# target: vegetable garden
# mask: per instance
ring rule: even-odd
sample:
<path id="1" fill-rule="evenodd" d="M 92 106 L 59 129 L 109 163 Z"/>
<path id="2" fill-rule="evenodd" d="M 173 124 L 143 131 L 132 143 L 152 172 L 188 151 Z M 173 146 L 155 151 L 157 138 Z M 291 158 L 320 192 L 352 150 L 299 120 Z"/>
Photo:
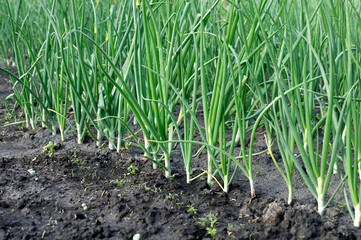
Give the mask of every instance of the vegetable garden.
<path id="1" fill-rule="evenodd" d="M 308 211 L 317 214 L 314 218 L 324 219 L 340 205 L 343 209 L 344 233 L 332 232 L 334 238 L 353 238 L 346 232 L 355 231 L 353 237 L 361 236 L 358 228 L 361 223 L 361 81 L 361 5 L 359 1 L 347 0 L 278 1 L 272 0 L 171 0 L 116 0 L 112 1 L 84 0 L 59 1 L 55 0 L 2 0 L 0 48 L 2 78 L 7 78 L 10 85 L 8 94 L 2 100 L 2 116 L 13 120 L 2 120 L 3 128 L 7 131 L 23 125 L 23 132 L 45 132 L 49 134 L 33 154 L 38 156 L 20 163 L 29 166 L 40 159 L 72 162 L 81 173 L 83 164 L 77 155 L 56 157 L 61 149 L 75 147 L 84 151 L 97 152 L 102 148 L 122 169 L 111 174 L 126 174 L 120 186 L 139 183 L 135 175 L 143 171 L 156 173 L 155 178 L 162 178 L 165 188 L 172 188 L 175 179 L 183 184 L 180 188 L 186 192 L 194 186 L 206 195 L 207 191 L 216 192 L 218 201 L 231 199 L 235 191 L 242 191 L 242 206 L 249 206 L 263 200 L 277 203 L 271 212 L 276 212 L 276 228 L 286 215 L 274 209 L 299 209 L 300 199 L 294 194 L 299 184 L 308 195 L 307 202 L 317 207 Z M 223 219 L 226 231 L 217 230 L 217 219 L 214 213 L 198 218 L 196 207 L 191 201 L 181 206 L 193 217 L 193 223 L 206 231 L 192 238 L 252 238 L 252 234 L 240 235 Z M 270 197 L 258 181 L 259 167 L 282 184 L 282 198 L 275 194 Z M 121 238 L 157 238 L 159 231 L 147 236 L 135 228 Z M 283 231 L 262 235 L 260 228 L 253 239 L 278 238 Z M 180 191 L 166 194 L 168 200 L 182 199 Z M 125 153 L 136 155 L 137 162 L 119 159 Z M 8 157 L 3 157 L 3 166 L 11 167 Z M 0 198 L 4 199 L 6 186 L 2 184 Z M 261 223 L 267 225 L 267 209 L 261 214 L 265 220 Z M 271 164 L 262 164 L 261 158 L 269 159 Z M 83 202 L 82 209 L 86 211 L 92 209 Z M 287 238 L 303 238 L 298 233 Z M 162 191 L 155 186 L 152 193 Z M 89 163 L 93 168 L 98 162 Z"/>

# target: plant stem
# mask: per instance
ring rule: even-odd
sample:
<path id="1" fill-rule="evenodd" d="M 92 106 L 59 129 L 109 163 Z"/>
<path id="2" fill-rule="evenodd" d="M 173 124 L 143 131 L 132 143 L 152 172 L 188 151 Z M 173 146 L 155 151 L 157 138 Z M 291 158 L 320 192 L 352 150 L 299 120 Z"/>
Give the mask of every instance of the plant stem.
<path id="1" fill-rule="evenodd" d="M 207 170 L 208 172 L 207 178 L 207 182 L 210 188 L 211 186 L 212 188 L 213 182 L 213 178 L 211 174 L 212 174 L 213 170 L 212 154 L 211 150 L 207 150 L 207 160 L 208 166 L 207 164 L 208 168 Z"/>
<path id="2" fill-rule="evenodd" d="M 249 179 L 251 192 L 251 197 L 252 199 L 256 197 L 256 191 L 255 193 L 254 183 L 253 179 Z"/>
<path id="3" fill-rule="evenodd" d="M 230 176 L 226 175 L 224 177 L 224 184 L 223 191 L 226 193 L 228 193 L 229 189 L 229 177 Z"/>
<path id="4" fill-rule="evenodd" d="M 292 184 L 288 184 L 288 203 L 287 201 L 288 205 L 291 205 L 292 204 L 293 196 L 293 189 Z"/>
<path id="5" fill-rule="evenodd" d="M 357 204 L 355 207 L 355 213 L 354 226 L 356 227 L 360 227 L 361 219 L 361 209 L 360 204 Z"/>
<path id="6" fill-rule="evenodd" d="M 78 144 L 82 144 L 83 142 L 82 130 L 80 124 L 78 123 L 76 123 L 77 137 L 77 142 Z"/>
<path id="7" fill-rule="evenodd" d="M 316 189 L 317 193 L 318 212 L 322 217 L 324 214 L 325 209 L 324 202 L 323 185 L 323 178 L 321 177 L 320 176 L 317 180 L 317 184 L 318 184 Z"/>
<path id="8" fill-rule="evenodd" d="M 115 130 L 111 130 L 110 132 L 109 139 L 109 149 L 112 150 L 115 148 Z"/>
<path id="9" fill-rule="evenodd" d="M 166 166 L 167 170 L 165 170 L 165 176 L 168 180 L 171 176 L 171 172 L 170 161 L 170 157 L 168 153 L 164 153 L 165 164 L 165 168 Z"/>

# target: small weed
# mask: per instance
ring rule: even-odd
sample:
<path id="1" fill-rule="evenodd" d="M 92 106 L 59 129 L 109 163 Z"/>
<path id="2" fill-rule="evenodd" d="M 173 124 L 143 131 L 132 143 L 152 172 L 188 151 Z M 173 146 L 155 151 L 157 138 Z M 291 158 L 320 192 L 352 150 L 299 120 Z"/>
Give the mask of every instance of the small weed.
<path id="1" fill-rule="evenodd" d="M 98 150 L 99 152 L 103 150 L 104 150 L 106 143 L 105 142 L 103 143 L 99 146 L 98 145 Z"/>
<path id="2" fill-rule="evenodd" d="M 187 207 L 188 207 L 187 211 L 188 213 L 197 214 L 197 210 L 194 206 L 194 204 L 188 204 Z"/>
<path id="3" fill-rule="evenodd" d="M 214 238 L 217 232 L 216 228 L 208 227 L 206 228 L 207 232 L 207 235 L 213 236 L 211 237 Z"/>
<path id="4" fill-rule="evenodd" d="M 207 230 L 207 235 L 210 235 L 214 239 L 217 232 L 215 226 L 217 223 L 217 218 L 216 214 L 210 213 L 205 216 L 206 217 L 199 218 L 196 221 L 197 223 Z"/>
<path id="5" fill-rule="evenodd" d="M 162 192 L 161 188 L 159 188 L 154 185 L 153 188 L 154 186 L 154 190 L 151 190 L 155 193 L 161 193 Z"/>
<path id="6" fill-rule="evenodd" d="M 337 212 L 343 213 L 346 206 L 344 205 L 346 204 L 342 204 L 344 203 L 337 201 L 333 201 L 337 203 L 337 207 L 335 208 L 339 211 Z"/>
<path id="7" fill-rule="evenodd" d="M 43 153 L 48 156 L 51 157 L 55 151 L 55 148 L 54 148 L 56 145 L 57 144 L 51 141 L 49 141 L 49 143 L 45 146 L 43 148 Z"/>
<path id="8" fill-rule="evenodd" d="M 137 171 L 139 170 L 135 165 L 133 162 L 127 169 L 129 173 L 134 175 L 136 172 Z"/>
<path id="9" fill-rule="evenodd" d="M 121 185 L 122 185 L 122 181 L 117 179 L 115 180 L 110 180 L 110 183 Z"/>
<path id="10" fill-rule="evenodd" d="M 263 175 L 263 171 L 262 173 L 263 169 L 259 168 L 256 167 L 256 175 L 258 176 L 262 176 Z"/>
<path id="11" fill-rule="evenodd" d="M 76 152 L 74 152 L 71 160 L 71 163 L 75 164 L 79 163 L 79 160 L 77 156 Z"/>
<path id="12" fill-rule="evenodd" d="M 174 200 L 175 198 L 175 196 L 171 193 L 169 193 L 166 195 L 166 199 L 170 199 Z"/>
<path id="13" fill-rule="evenodd" d="M 11 118 L 14 116 L 10 113 L 8 113 L 3 117 L 3 121 L 6 121 L 4 122 L 11 120 Z"/>
<path id="14" fill-rule="evenodd" d="M 144 189 L 147 191 L 151 190 L 149 189 L 151 188 L 147 186 L 145 182 L 144 187 Z"/>
<path id="15" fill-rule="evenodd" d="M 256 235 L 257 233 L 258 235 L 258 232 L 254 232 L 250 234 L 248 238 L 249 240 L 253 239 L 251 238 Z"/>

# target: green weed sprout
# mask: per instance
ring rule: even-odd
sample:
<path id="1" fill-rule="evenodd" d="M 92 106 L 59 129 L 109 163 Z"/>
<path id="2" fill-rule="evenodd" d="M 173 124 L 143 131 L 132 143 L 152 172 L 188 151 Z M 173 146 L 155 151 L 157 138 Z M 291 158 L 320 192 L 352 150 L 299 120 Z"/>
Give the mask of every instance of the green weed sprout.
<path id="1" fill-rule="evenodd" d="M 55 148 L 54 148 L 56 145 L 57 144 L 52 141 L 48 141 L 50 142 L 45 146 L 43 148 L 43 153 L 48 156 L 51 157 L 55 151 Z"/>

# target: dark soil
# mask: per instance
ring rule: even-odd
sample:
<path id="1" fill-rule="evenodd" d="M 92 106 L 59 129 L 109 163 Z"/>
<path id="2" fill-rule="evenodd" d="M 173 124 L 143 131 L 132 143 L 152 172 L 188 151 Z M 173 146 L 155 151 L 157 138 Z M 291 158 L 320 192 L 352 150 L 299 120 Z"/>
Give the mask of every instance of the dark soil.
<path id="1" fill-rule="evenodd" d="M 315 201 L 300 179 L 299 175 L 295 174 L 295 196 L 292 206 L 286 205 L 287 188 L 269 156 L 265 154 L 255 158 L 255 176 L 257 197 L 251 201 L 248 183 L 241 173 L 234 182 L 227 196 L 216 186 L 209 190 L 204 175 L 190 184 L 186 184 L 181 158 L 176 154 L 173 158 L 174 167 L 172 180 L 165 179 L 162 169 L 153 170 L 151 162 L 144 162 L 140 151 L 132 148 L 119 153 L 97 148 L 90 138 L 81 146 L 76 144 L 75 137 L 70 134 L 67 141 L 60 142 L 59 136 L 53 136 L 47 129 L 28 130 L 20 124 L 3 127 L 6 122 L 13 122 L 14 118 L 8 119 L 3 100 L 11 93 L 11 85 L 7 84 L 5 74 L 0 73 L 0 214 L 0 239 L 131 239 L 139 233 L 141 239 L 212 239 L 211 235 L 207 234 L 210 226 L 209 218 L 217 219 L 214 228 L 216 232 L 215 239 L 361 239 L 361 230 L 353 227 L 345 205 L 334 203 L 326 210 L 325 216 L 321 217 L 317 214 Z M 42 149 L 50 140 L 57 143 L 55 153 L 50 157 L 42 153 Z M 261 133 L 255 147 L 256 151 L 265 149 Z M 36 172 L 30 175 L 30 169 Z"/>

